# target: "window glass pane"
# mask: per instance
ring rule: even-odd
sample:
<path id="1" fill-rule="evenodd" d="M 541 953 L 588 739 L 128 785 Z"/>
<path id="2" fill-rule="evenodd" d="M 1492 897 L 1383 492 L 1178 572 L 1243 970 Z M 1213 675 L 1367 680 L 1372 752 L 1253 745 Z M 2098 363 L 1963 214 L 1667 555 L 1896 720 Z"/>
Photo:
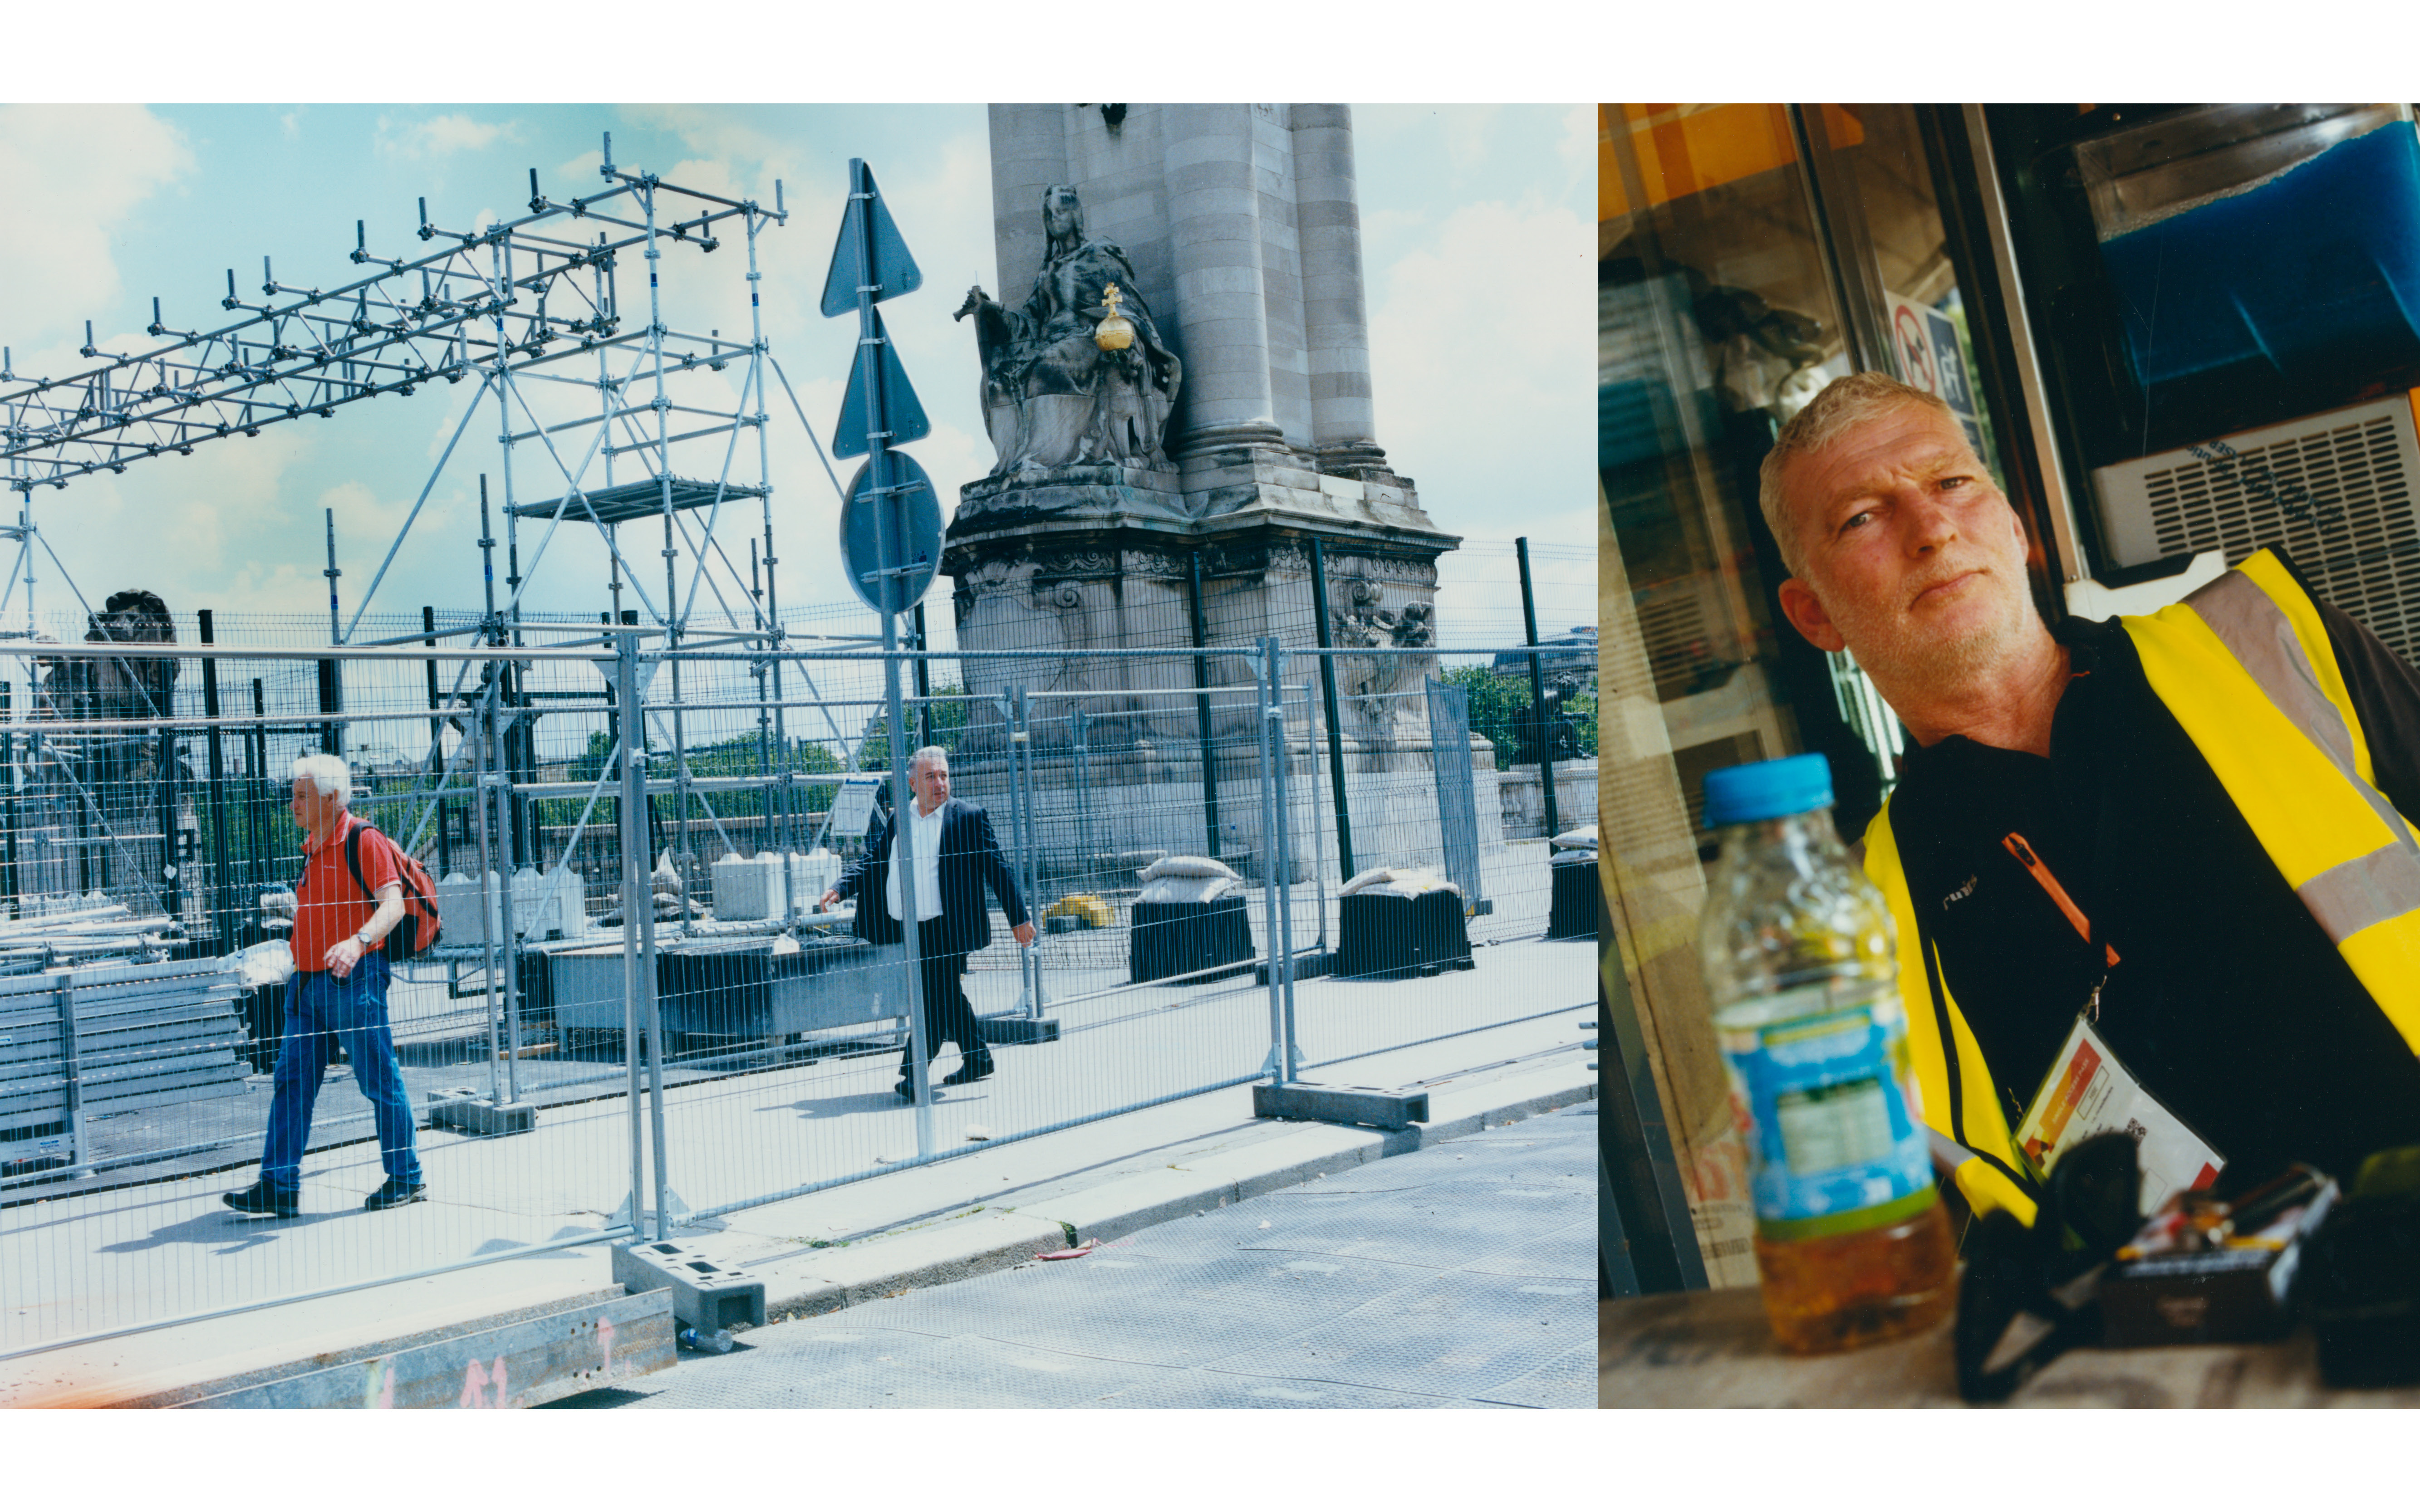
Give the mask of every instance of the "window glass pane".
<path id="1" fill-rule="evenodd" d="M 1600 107 L 1599 472 L 1604 494 L 1600 633 L 1610 702 L 1600 731 L 1600 824 L 1617 935 L 1706 1270 L 1714 1285 L 1753 1284 L 1752 1225 L 1719 1054 L 1712 1041 L 1697 960 L 1696 921 L 1704 899 L 1702 784 L 1708 770 L 1819 748 L 1843 775 L 1844 817 L 1859 827 L 1880 800 L 1879 764 L 1842 710 L 1834 667 L 1781 619 L 1774 594 L 1785 572 L 1757 508 L 1758 469 L 1779 424 L 1849 363 L 1791 119 L 1777 105 L 1618 105 Z M 1854 133 L 1855 120 L 1841 116 L 1834 141 Z"/>
<path id="2" fill-rule="evenodd" d="M 1628 105 L 1608 108 L 1601 174 L 1607 182 L 1600 216 L 1600 465 L 1608 510 L 1685 808 L 1695 828 L 1708 770 L 1816 748 L 1833 758 L 1844 827 L 1860 826 L 1880 802 L 1890 722 L 1866 720 L 1861 679 L 1806 643 L 1779 614 L 1775 591 L 1786 573 L 1758 509 L 1758 469 L 1778 427 L 1827 381 L 1849 371 L 1849 358 L 1788 113 L 1778 105 Z M 1862 142 L 1855 117 L 1829 111 L 1829 141 Z"/>
<path id="3" fill-rule="evenodd" d="M 1900 104 L 1831 107 L 1826 120 L 1846 116 L 1857 122 L 1857 140 L 1838 151 L 1855 191 L 1858 210 L 1883 289 L 1892 357 L 1900 379 L 1938 394 L 1957 411 L 1979 455 L 2005 489 L 2008 481 L 1991 415 L 1978 378 L 1972 339 L 1914 106 Z"/>

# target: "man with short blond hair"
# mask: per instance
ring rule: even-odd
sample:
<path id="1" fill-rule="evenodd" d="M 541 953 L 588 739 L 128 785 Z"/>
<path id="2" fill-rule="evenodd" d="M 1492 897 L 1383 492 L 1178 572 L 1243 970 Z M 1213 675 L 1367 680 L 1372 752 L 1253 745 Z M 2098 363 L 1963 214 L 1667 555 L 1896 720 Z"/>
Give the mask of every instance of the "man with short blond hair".
<path id="1" fill-rule="evenodd" d="M 297 969 L 288 988 L 283 1036 L 272 1076 L 272 1093 L 259 1178 L 251 1188 L 223 1197 L 240 1219 L 295 1217 L 300 1208 L 301 1162 L 306 1150 L 313 1109 L 335 1045 L 342 1045 L 372 1110 L 386 1181 L 363 1203 L 371 1211 L 424 1201 L 426 1190 L 415 1150 L 413 1113 L 394 1047 L 386 1003 L 390 973 L 383 949 L 385 937 L 405 916 L 402 876 L 392 843 L 349 812 L 351 771 L 341 757 L 310 752 L 292 763 L 291 812 L 304 832 L 304 872 L 296 889 L 297 914 L 291 943 Z M 348 841 L 357 829 L 363 830 L 358 845 L 359 881 L 348 855 Z"/>
<path id="2" fill-rule="evenodd" d="M 2402 814 L 2420 812 L 2420 677 L 2358 623 L 2320 601 L 2280 554 L 2264 550 L 2159 615 L 2046 625 L 2032 597 L 2025 530 L 1950 412 L 1937 398 L 1875 373 L 1838 379 L 1785 426 L 1761 471 L 1761 505 L 1792 575 L 1777 591 L 1782 612 L 1810 643 L 1854 656 L 1916 739 L 1896 791 L 1866 834 L 1866 863 L 1899 923 L 1900 976 L 1925 1114 L 1970 1201 L 2031 1217 L 2038 1188 L 2009 1136 L 2081 1014 L 2128 1071 L 2236 1174 L 2254 1178 L 2294 1159 L 2346 1176 L 2369 1151 L 2420 1138 L 2420 845 Z"/>

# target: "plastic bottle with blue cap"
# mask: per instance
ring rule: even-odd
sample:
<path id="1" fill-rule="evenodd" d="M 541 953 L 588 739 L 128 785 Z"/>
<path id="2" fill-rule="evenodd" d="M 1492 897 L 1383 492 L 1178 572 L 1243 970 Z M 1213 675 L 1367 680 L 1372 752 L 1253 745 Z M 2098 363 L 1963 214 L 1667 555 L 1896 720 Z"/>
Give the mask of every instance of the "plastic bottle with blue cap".
<path id="1" fill-rule="evenodd" d="M 1794 1353 L 1828 1353 L 1923 1331 L 1947 1317 L 1954 1303 L 1954 1245 L 1933 1181 L 1928 1139 L 1906 1045 L 1893 922 L 1885 902 L 1844 848 L 1832 822 L 1829 764 L 1813 753 L 1714 771 L 1706 779 L 1706 819 L 1720 843 L 1700 930 L 1700 953 L 1718 1041 L 1730 1074 L 1735 1118 L 1748 1142 L 1759 1268 L 1767 1313 L 1781 1346 Z"/>

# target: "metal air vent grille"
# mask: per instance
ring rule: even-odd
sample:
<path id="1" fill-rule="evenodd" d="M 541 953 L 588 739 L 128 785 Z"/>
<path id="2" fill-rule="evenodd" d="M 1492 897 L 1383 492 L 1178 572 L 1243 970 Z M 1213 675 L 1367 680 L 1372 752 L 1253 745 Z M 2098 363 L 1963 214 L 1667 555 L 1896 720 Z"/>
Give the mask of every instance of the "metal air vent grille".
<path id="1" fill-rule="evenodd" d="M 2420 466 L 2410 403 L 2399 395 L 2102 470 L 2095 476 L 2115 553 L 2123 566 L 2184 553 L 2219 549 L 2230 565 L 2267 545 L 2283 547 L 2322 596 L 2360 620 L 2406 659 L 2420 662 L 2420 518 L 2413 513 Z"/>

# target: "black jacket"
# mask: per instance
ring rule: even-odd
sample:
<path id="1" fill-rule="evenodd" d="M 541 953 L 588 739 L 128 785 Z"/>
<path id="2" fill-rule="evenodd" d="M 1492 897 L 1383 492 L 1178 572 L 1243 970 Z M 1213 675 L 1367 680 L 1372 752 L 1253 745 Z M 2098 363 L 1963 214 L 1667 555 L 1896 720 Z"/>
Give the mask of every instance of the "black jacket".
<path id="1" fill-rule="evenodd" d="M 1937 944 L 1941 971 L 1996 1080 L 2013 1127 L 2096 982 L 2102 985 L 2096 1028 L 2145 1086 L 2249 1177 L 2298 1159 L 2342 1177 L 2373 1149 L 2420 1141 L 2420 1063 L 2271 860 L 2209 764 L 2150 687 L 2132 640 L 2118 624 L 2070 620 L 2055 633 L 2071 650 L 2073 675 L 2057 707 L 2048 759 L 1952 737 L 1911 752 L 1892 803 L 1893 825 L 1919 927 Z M 2381 790 L 2404 814 L 2420 813 L 2420 675 L 2351 618 L 2322 602 L 2319 611 L 2370 747 Z M 2004 843 L 2018 832 L 2087 919 L 2097 940 L 2088 944 Z M 1910 1012 L 1927 1011 L 1924 980 L 1902 984 Z"/>
<path id="2" fill-rule="evenodd" d="M 1012 927 L 1026 922 L 1029 916 L 1013 873 L 1001 850 L 985 810 L 978 804 L 952 797 L 943 807 L 939 871 L 942 907 L 939 918 L 925 921 L 920 931 L 920 948 L 924 954 L 966 954 L 988 946 L 991 937 L 983 887 L 988 881 Z M 858 900 L 853 933 L 876 944 L 889 944 L 903 939 L 902 923 L 891 915 L 887 893 L 892 838 L 892 815 L 881 814 L 870 834 L 864 854 L 845 870 L 834 887 L 843 900 Z"/>

